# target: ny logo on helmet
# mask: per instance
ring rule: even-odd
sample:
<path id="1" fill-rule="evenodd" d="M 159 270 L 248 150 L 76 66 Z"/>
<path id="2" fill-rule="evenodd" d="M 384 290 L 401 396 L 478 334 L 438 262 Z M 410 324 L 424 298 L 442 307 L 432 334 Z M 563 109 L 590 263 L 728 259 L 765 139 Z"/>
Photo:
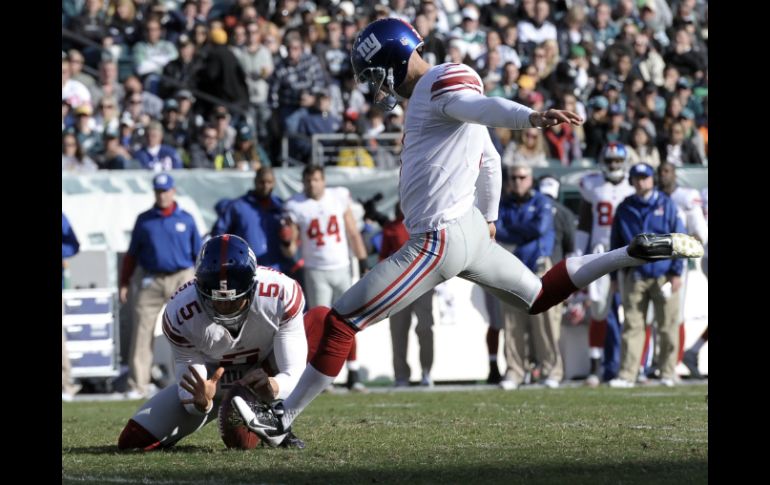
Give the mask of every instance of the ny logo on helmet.
<path id="1" fill-rule="evenodd" d="M 357 48 L 359 54 L 367 61 L 369 61 L 373 55 L 377 53 L 382 47 L 376 36 L 372 33 L 365 39 L 363 39 Z"/>

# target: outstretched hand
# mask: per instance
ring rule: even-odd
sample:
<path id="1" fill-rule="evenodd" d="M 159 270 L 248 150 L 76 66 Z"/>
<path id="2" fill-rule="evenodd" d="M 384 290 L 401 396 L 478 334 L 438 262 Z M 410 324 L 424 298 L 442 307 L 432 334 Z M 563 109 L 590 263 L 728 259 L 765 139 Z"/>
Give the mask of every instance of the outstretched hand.
<path id="1" fill-rule="evenodd" d="M 569 123 L 575 126 L 578 126 L 582 124 L 584 120 L 577 114 L 571 111 L 563 110 L 550 109 L 544 112 L 534 112 L 530 114 L 530 121 L 534 128 L 547 128 L 562 123 Z"/>
<path id="2" fill-rule="evenodd" d="M 179 386 L 192 394 L 192 398 L 180 400 L 181 404 L 193 404 L 200 412 L 205 413 L 210 410 L 217 387 L 218 382 L 226 370 L 222 367 L 217 368 L 212 376 L 209 380 L 205 380 L 191 364 L 188 368 L 192 374 L 184 374 Z"/>

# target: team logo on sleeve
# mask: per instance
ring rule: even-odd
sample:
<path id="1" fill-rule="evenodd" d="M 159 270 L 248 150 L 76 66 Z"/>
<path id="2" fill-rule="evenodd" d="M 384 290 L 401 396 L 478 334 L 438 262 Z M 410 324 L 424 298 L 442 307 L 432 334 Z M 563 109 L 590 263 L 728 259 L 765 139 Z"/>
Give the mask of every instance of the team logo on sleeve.
<path id="1" fill-rule="evenodd" d="M 367 38 L 362 40 L 357 49 L 359 54 L 367 61 L 369 61 L 373 55 L 377 53 L 382 47 L 376 36 L 372 33 Z"/>

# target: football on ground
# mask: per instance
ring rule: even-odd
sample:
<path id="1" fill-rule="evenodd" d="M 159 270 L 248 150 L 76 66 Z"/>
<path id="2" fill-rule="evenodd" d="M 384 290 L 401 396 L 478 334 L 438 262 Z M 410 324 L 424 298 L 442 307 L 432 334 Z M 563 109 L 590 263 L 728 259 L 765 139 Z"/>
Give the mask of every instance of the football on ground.
<path id="1" fill-rule="evenodd" d="M 242 449 L 245 450 L 254 449 L 260 442 L 259 436 L 248 428 L 234 405 L 232 401 L 234 397 L 239 396 L 250 405 L 261 406 L 256 394 L 247 387 L 239 385 L 234 385 L 225 395 L 220 405 L 218 413 L 218 420 L 220 435 L 223 441 L 228 448 Z"/>

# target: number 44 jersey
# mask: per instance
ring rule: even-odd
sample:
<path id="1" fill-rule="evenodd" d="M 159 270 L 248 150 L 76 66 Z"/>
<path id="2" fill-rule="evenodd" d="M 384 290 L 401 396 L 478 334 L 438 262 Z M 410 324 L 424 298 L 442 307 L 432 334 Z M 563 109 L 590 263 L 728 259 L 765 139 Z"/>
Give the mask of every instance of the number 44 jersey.
<path id="1" fill-rule="evenodd" d="M 298 194 L 289 199 L 284 206 L 285 213 L 298 227 L 301 238 L 301 250 L 305 263 L 305 267 L 312 269 L 329 270 L 344 268 L 350 264 L 347 236 L 344 215 L 351 205 L 351 196 L 349 190 L 343 187 L 326 188 L 324 194 L 318 201 L 303 194 Z"/>
<path id="2" fill-rule="evenodd" d="M 585 201 L 591 204 L 592 220 L 592 225 L 590 241 L 588 251 L 593 251 L 597 244 L 602 244 L 607 252 L 610 246 L 610 234 L 615 211 L 620 203 L 627 197 L 635 193 L 634 189 L 625 178 L 617 184 L 610 183 L 601 173 L 585 175 L 580 181 L 580 192 Z"/>

